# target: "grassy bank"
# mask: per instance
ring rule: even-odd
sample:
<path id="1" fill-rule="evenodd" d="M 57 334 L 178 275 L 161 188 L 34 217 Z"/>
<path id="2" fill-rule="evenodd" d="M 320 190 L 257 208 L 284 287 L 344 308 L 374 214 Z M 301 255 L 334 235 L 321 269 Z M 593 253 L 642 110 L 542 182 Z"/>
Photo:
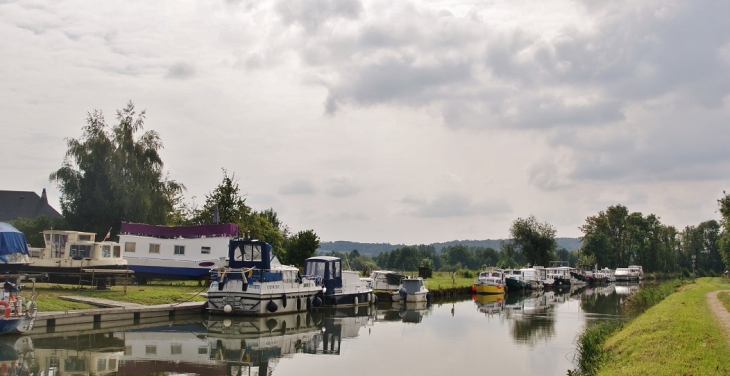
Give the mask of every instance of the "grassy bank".
<path id="1" fill-rule="evenodd" d="M 605 364 L 609 357 L 609 352 L 604 349 L 604 344 L 608 338 L 623 327 L 625 321 L 617 319 L 603 322 L 589 322 L 586 328 L 580 334 L 577 341 L 578 369 L 569 371 L 569 375 L 595 375 L 601 367 Z M 624 309 L 630 317 L 636 316 L 662 301 L 682 286 L 683 281 L 677 279 L 659 284 L 646 286 L 627 299 L 624 305 Z"/>
<path id="2" fill-rule="evenodd" d="M 94 308 L 90 305 L 62 300 L 58 297 L 72 295 L 107 299 L 149 305 L 175 303 L 187 301 L 205 301 L 205 298 L 195 293 L 207 291 L 206 287 L 198 286 L 196 282 L 186 282 L 176 281 L 174 282 L 157 282 L 152 284 L 127 286 L 127 291 L 125 295 L 123 286 L 113 286 L 106 290 L 78 289 L 78 286 L 41 283 L 36 283 L 36 302 L 40 312 L 53 311 L 61 311 Z M 30 285 L 26 284 L 26 288 L 21 291 L 21 296 L 30 297 L 31 293 Z"/>
<path id="3" fill-rule="evenodd" d="M 730 288 L 730 284 L 718 278 L 700 278 L 697 282 L 684 285 L 676 292 L 626 324 L 603 344 L 603 348 L 606 352 L 603 363 L 598 375 L 703 375 L 730 374 L 730 365 L 726 362 L 730 357 L 730 352 L 719 326 L 715 321 L 706 303 L 705 294 L 710 291 Z"/>

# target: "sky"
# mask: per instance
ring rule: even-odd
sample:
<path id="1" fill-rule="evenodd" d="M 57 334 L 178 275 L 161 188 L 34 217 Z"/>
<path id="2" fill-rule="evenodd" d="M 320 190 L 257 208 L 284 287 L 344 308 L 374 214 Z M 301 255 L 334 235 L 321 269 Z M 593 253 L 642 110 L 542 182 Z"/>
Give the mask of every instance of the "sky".
<path id="1" fill-rule="evenodd" d="M 200 205 L 227 173 L 234 176 L 248 204 L 258 211 L 272 208 L 292 231 L 314 230 L 322 240 L 407 244 L 507 238 L 513 220 L 532 216 L 555 227 L 557 237 L 578 237 L 585 219 L 620 203 L 633 212 L 656 215 L 679 229 L 719 217 L 717 201 L 730 186 L 730 1 L 529 1 L 432 1 L 286 0 L 125 1 L 121 2 L 0 0 L 0 107 L 3 136 L 0 140 L 0 190 L 47 191 L 50 203 L 59 209 L 60 190 L 48 177 L 62 165 L 69 138 L 80 138 L 89 112 L 100 110 L 113 126 L 116 112 L 132 100 L 137 110 L 146 110 L 144 129 L 158 132 L 164 145 L 161 155 L 169 178 L 185 185 L 187 202 Z"/>

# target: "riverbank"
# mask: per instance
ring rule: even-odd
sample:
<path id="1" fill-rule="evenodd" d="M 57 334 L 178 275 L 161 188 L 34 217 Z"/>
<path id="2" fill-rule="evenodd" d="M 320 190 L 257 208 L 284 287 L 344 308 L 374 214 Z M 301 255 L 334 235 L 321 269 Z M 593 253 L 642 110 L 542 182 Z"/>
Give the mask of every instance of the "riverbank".
<path id="1" fill-rule="evenodd" d="M 730 283 L 720 278 L 699 278 L 697 282 L 684 285 L 679 290 L 628 323 L 610 337 L 603 345 L 606 355 L 598 375 L 723 375 L 730 374 L 730 365 L 726 362 L 730 357 L 730 348 L 726 342 L 726 336 L 721 325 L 716 320 L 708 303 L 706 295 L 712 291 L 730 289 Z"/>

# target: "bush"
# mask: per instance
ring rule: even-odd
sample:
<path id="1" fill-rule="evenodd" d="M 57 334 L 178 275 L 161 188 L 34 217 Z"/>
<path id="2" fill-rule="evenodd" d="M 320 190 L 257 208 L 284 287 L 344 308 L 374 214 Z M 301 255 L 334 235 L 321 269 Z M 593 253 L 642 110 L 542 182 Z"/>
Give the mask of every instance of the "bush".
<path id="1" fill-rule="evenodd" d="M 682 277 L 687 278 L 691 278 L 691 273 L 687 268 L 683 268 L 682 271 Z"/>
<path id="2" fill-rule="evenodd" d="M 604 321 L 594 325 L 588 325 L 586 329 L 580 334 L 577 340 L 578 370 L 569 370 L 568 375 L 574 376 L 583 375 L 595 375 L 605 361 L 608 355 L 603 349 L 603 344 L 608 337 L 619 329 L 620 329 L 623 323 L 619 320 Z"/>
<path id="3" fill-rule="evenodd" d="M 466 278 L 474 278 L 475 276 L 473 272 L 469 270 L 464 270 L 462 273 L 463 277 Z"/>

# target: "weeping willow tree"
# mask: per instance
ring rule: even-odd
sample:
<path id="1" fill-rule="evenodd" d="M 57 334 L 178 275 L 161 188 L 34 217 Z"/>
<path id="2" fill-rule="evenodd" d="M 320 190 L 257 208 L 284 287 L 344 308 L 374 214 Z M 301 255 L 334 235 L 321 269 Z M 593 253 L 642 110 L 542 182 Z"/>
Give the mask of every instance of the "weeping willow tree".
<path id="1" fill-rule="evenodd" d="M 82 128 L 83 134 L 79 139 L 71 138 L 66 139 L 68 149 L 60 169 L 50 174 L 50 180 L 56 183 L 62 193 L 60 201 L 62 212 L 70 228 L 82 231 L 93 231 L 102 237 L 112 228 L 112 235 L 117 234 L 121 221 L 155 224 L 166 224 L 174 213 L 175 205 L 180 199 L 185 186 L 169 179 L 163 170 L 164 165 L 158 153 L 163 147 L 159 134 L 153 130 L 143 131 L 145 116 L 144 110 L 137 114 L 131 100 L 125 108 L 116 112 L 117 125 L 111 126 L 107 125 L 102 112 L 98 110 L 88 113 L 87 124 Z"/>

